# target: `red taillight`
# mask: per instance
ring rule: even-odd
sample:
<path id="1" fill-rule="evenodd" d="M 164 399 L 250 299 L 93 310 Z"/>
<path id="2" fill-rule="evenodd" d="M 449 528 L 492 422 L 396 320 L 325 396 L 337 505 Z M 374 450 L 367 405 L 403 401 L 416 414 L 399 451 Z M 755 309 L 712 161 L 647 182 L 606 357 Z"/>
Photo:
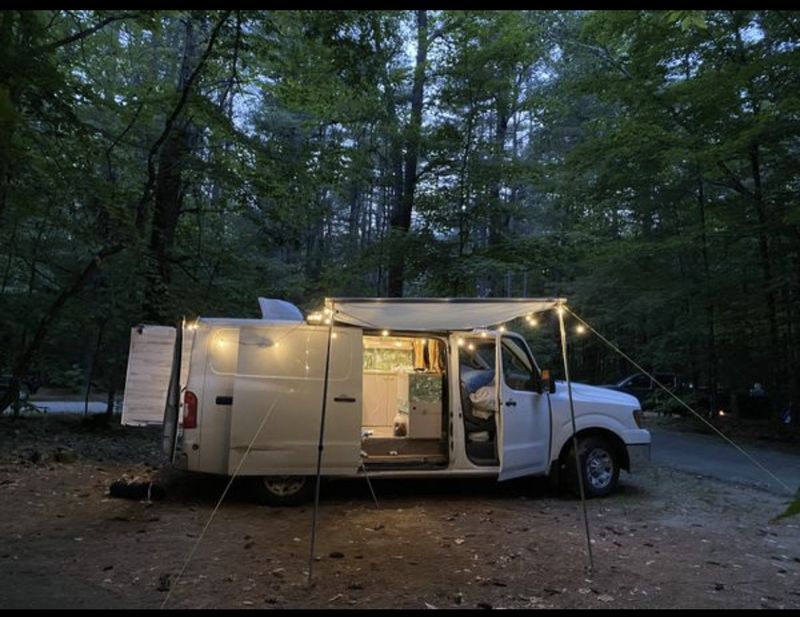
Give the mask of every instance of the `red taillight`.
<path id="1" fill-rule="evenodd" d="M 184 404 L 183 427 L 185 429 L 193 429 L 197 427 L 197 397 L 193 392 L 186 390 L 184 397 Z"/>

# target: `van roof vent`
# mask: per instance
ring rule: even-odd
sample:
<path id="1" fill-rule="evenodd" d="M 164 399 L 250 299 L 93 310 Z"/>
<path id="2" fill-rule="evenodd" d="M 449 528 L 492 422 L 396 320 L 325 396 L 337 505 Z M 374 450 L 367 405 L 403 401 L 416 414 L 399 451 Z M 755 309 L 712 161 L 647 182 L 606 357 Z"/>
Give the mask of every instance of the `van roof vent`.
<path id="1" fill-rule="evenodd" d="M 291 303 L 283 300 L 277 299 L 259 297 L 258 300 L 262 315 L 262 319 L 272 321 L 279 321 L 296 323 L 300 323 L 304 322 L 304 316 L 298 307 Z"/>

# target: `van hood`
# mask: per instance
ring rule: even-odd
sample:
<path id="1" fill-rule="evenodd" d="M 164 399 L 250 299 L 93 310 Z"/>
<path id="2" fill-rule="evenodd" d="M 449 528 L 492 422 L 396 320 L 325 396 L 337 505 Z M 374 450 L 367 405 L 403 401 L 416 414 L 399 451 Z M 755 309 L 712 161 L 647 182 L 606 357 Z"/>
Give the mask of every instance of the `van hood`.
<path id="1" fill-rule="evenodd" d="M 635 408 L 640 408 L 640 403 L 636 397 L 625 393 L 597 386 L 572 382 L 571 387 L 572 387 L 573 399 L 577 402 L 600 402 Z M 558 394 L 563 393 L 564 398 L 568 397 L 566 381 L 557 381 L 560 387 L 557 390 Z"/>

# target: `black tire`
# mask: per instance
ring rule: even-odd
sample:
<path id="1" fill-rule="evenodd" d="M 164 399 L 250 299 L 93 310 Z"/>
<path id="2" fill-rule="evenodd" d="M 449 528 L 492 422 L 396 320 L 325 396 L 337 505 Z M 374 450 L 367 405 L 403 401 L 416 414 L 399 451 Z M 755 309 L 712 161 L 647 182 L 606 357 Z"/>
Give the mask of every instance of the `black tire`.
<path id="1" fill-rule="evenodd" d="M 252 479 L 254 493 L 258 502 L 262 504 L 277 507 L 292 507 L 305 504 L 313 498 L 315 486 L 315 478 L 311 476 L 260 476 Z"/>
<path id="2" fill-rule="evenodd" d="M 617 486 L 620 469 L 620 461 L 616 450 L 608 440 L 600 436 L 592 435 L 578 439 L 580 466 L 583 476 L 584 493 L 587 498 L 603 497 L 613 493 Z M 561 465 L 562 471 L 561 476 L 567 489 L 576 496 L 580 498 L 580 487 L 576 470 L 574 450 L 571 446 Z"/>

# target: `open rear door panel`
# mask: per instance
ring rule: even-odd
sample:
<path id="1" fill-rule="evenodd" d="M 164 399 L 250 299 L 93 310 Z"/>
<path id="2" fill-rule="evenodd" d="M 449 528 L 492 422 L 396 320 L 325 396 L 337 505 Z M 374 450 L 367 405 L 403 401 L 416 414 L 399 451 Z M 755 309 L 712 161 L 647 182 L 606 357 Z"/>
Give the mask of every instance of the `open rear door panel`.
<path id="1" fill-rule="evenodd" d="M 312 475 L 316 469 L 328 333 L 328 326 L 288 325 L 284 326 L 244 326 L 240 331 L 238 365 L 234 386 L 230 436 L 229 473 L 248 475 Z M 334 328 L 332 337 L 322 467 L 324 474 L 353 474 L 360 466 L 360 436 L 362 404 L 362 332 L 359 328 Z"/>
<path id="2" fill-rule="evenodd" d="M 122 412 L 122 424 L 132 426 L 160 425 L 164 423 L 165 408 L 175 356 L 176 328 L 171 326 L 142 325 L 132 328 Z M 192 336 L 183 336 L 180 383 L 185 385 L 189 366 L 189 355 L 191 351 Z"/>

